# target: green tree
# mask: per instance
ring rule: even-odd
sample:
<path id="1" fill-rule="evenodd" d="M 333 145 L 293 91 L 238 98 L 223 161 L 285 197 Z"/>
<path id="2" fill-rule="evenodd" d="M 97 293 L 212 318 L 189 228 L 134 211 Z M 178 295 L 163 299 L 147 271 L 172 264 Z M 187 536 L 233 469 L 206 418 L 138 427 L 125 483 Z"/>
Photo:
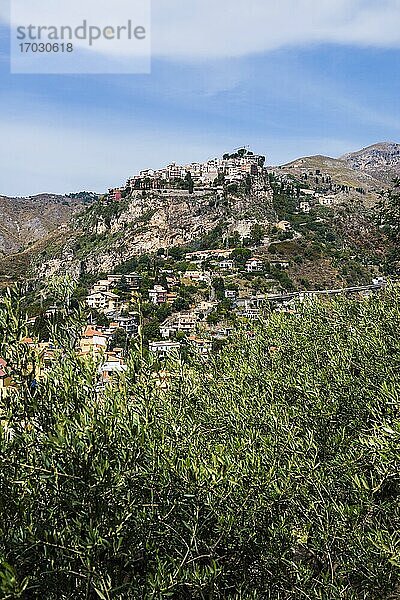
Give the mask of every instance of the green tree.
<path id="1" fill-rule="evenodd" d="M 244 266 L 246 262 L 250 259 L 252 255 L 252 251 L 250 249 L 246 248 L 237 248 L 233 250 L 231 254 L 231 258 L 235 261 L 236 264 L 240 266 Z"/>
<path id="2" fill-rule="evenodd" d="M 396 599 L 400 585 L 399 484 L 400 428 L 398 402 L 400 299 L 397 290 L 387 290 L 384 295 L 358 300 L 339 299 L 331 301 L 305 303 L 296 307 L 297 315 L 271 314 L 266 322 L 252 323 L 252 334 L 240 330 L 208 363 L 189 354 L 168 357 L 164 371 L 153 355 L 145 357 L 133 347 L 126 372 L 99 390 L 97 362 L 78 357 L 70 345 L 71 331 L 80 331 L 80 314 L 66 313 L 64 324 L 57 324 L 58 350 L 51 368 L 44 372 L 33 395 L 29 383 L 29 367 L 36 359 L 34 350 L 21 341 L 28 331 L 24 300 L 18 293 L 6 292 L 0 302 L 0 353 L 13 373 L 15 387 L 0 399 L 0 504 L 2 512 L 0 544 L 0 597 L 57 600 L 109 598 L 239 599 L 244 598 L 358 600 Z"/>
<path id="3" fill-rule="evenodd" d="M 250 238 L 251 244 L 258 245 L 260 245 L 266 234 L 265 228 L 259 224 L 257 223 L 253 225 L 252 226 L 250 232 Z"/>
<path id="4" fill-rule="evenodd" d="M 194 182 L 190 171 L 189 170 L 186 174 L 185 179 L 186 184 L 189 191 L 189 194 L 193 194 L 194 190 Z"/>
<path id="5" fill-rule="evenodd" d="M 391 189 L 382 196 L 379 206 L 379 224 L 388 237 L 392 244 L 392 247 L 388 259 L 389 268 L 392 270 L 397 270 L 399 265 L 400 257 L 400 179 L 395 179 L 393 188 Z"/>

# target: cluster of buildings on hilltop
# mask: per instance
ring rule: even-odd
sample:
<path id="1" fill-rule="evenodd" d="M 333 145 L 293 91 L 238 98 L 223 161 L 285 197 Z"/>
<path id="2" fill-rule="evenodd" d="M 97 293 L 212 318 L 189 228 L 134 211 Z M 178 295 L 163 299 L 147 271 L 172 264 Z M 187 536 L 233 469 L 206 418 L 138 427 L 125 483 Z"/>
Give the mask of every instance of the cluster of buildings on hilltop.
<path id="1" fill-rule="evenodd" d="M 211 186 L 220 178 L 229 183 L 241 182 L 247 175 L 256 176 L 262 172 L 265 161 L 265 157 L 254 153 L 244 147 L 231 154 L 227 154 L 220 158 L 215 158 L 203 163 L 192 163 L 184 165 L 173 163 L 159 170 L 148 169 L 140 171 L 137 175 L 128 179 L 124 188 L 113 188 L 109 190 L 109 199 L 117 201 L 121 199 L 125 191 L 131 192 L 135 190 L 163 189 L 168 188 L 177 180 L 185 179 L 189 173 L 194 184 L 198 186 Z"/>

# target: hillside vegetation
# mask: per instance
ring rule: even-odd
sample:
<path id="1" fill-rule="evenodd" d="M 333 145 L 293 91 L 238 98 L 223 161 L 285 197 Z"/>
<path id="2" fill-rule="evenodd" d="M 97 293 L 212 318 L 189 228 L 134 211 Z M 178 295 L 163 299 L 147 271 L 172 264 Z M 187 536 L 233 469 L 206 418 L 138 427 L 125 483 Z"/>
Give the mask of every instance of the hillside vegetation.
<path id="1" fill-rule="evenodd" d="M 0 255 L 7 256 L 13 253 L 19 252 L 38 241 L 46 239 L 49 234 L 64 226 L 87 204 L 91 202 L 96 198 L 95 194 L 82 192 L 78 194 L 63 195 L 43 194 L 25 198 L 13 198 L 0 196 L 0 213 L 1 217 L 0 232 Z"/>
<path id="2" fill-rule="evenodd" d="M 92 599 L 176 598 L 181 599 L 341 599 L 390 600 L 400 595 L 399 480 L 400 431 L 398 374 L 400 363 L 400 296 L 393 290 L 384 295 L 360 302 L 341 299 L 332 303 L 302 305 L 297 315 L 273 314 L 255 330 L 253 337 L 239 331 L 233 341 L 207 364 L 192 357 L 172 357 L 164 366 L 143 355 L 140 344 L 131 351 L 128 372 L 101 392 L 96 387 L 97 364 L 75 358 L 74 338 L 81 326 L 79 311 L 69 315 L 53 333 L 62 357 L 37 385 L 32 386 L 32 364 L 39 359 L 20 341 L 26 335 L 23 300 L 6 295 L 0 308 L 1 354 L 14 367 L 17 387 L 1 405 L 0 449 L 1 453 L 0 500 L 3 514 L 0 539 L 0 594 L 1 598 Z"/>

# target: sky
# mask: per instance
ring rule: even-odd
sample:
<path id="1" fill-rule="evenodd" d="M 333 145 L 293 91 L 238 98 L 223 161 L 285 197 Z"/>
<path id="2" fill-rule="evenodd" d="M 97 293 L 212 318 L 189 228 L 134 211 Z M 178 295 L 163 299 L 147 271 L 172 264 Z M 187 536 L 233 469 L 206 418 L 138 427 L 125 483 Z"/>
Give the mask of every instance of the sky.
<path id="1" fill-rule="evenodd" d="M 380 141 L 400 141 L 400 0 L 247 0 L 243 3 L 230 0 L 152 0 L 152 65 L 150 75 L 52 75 L 10 74 L 9 33 L 6 11 L 0 15 L 0 194 L 11 196 L 31 195 L 42 192 L 65 193 L 82 190 L 103 191 L 122 184 L 140 169 L 165 165 L 173 161 L 183 163 L 206 160 L 245 144 L 267 157 L 267 164 L 280 164 L 305 155 L 323 154 L 335 157 Z"/>

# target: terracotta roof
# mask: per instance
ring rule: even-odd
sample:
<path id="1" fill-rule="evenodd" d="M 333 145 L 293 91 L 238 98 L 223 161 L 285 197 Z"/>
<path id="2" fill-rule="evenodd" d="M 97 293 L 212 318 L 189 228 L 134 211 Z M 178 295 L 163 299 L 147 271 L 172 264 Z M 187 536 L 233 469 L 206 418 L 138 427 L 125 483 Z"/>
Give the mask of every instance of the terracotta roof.
<path id="1" fill-rule="evenodd" d="M 5 371 L 4 370 L 0 368 L 0 377 L 5 377 L 7 375 Z"/>
<path id="2" fill-rule="evenodd" d="M 6 367 L 7 365 L 7 361 L 1 357 L 0 358 L 0 367 Z"/>
<path id="3" fill-rule="evenodd" d="M 105 335 L 101 332 L 97 330 L 90 328 L 92 327 L 87 327 L 84 333 L 84 337 L 85 337 L 104 336 Z"/>

